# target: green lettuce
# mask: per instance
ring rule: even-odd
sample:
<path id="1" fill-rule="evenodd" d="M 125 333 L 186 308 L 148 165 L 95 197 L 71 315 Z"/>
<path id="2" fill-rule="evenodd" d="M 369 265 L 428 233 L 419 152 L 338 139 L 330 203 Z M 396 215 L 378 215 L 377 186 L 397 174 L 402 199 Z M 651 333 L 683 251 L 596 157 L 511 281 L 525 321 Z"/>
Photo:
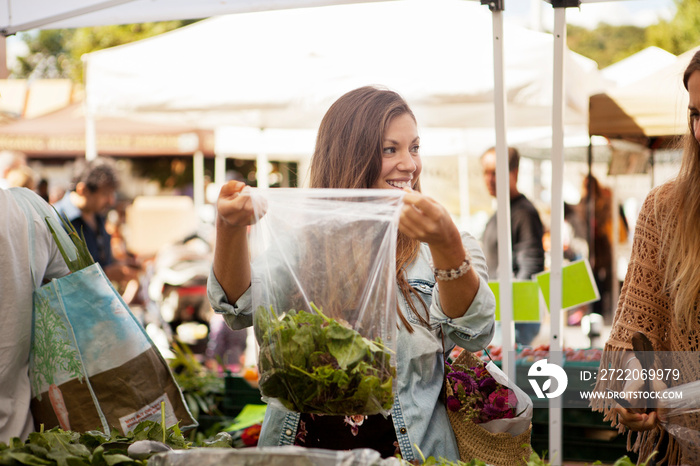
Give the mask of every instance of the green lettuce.
<path id="1" fill-rule="evenodd" d="M 393 403 L 393 381 L 396 376 L 396 369 L 391 363 L 392 352 L 379 340 L 369 340 L 356 331 L 325 315 L 322 311 L 312 304 L 313 312 L 291 310 L 278 317 L 272 308 L 259 307 L 255 314 L 255 329 L 260 347 L 259 359 L 260 389 L 263 396 L 277 399 L 285 408 L 299 412 L 337 415 L 374 414 L 390 411 Z"/>

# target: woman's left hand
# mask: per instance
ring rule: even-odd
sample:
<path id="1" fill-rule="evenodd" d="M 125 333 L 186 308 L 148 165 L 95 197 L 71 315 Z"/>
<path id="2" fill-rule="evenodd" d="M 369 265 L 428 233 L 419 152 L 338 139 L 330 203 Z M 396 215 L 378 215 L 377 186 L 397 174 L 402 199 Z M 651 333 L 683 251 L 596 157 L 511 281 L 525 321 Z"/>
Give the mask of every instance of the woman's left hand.
<path id="1" fill-rule="evenodd" d="M 428 243 L 434 268 L 442 270 L 454 270 L 461 266 L 468 256 L 463 244 L 461 235 L 448 212 L 444 207 L 432 198 L 406 188 L 399 223 L 399 230 L 411 238 Z M 451 318 L 457 318 L 463 316 L 471 304 L 479 288 L 479 278 L 472 267 L 464 274 L 457 279 L 440 282 L 440 300 L 444 314 Z"/>
<path id="2" fill-rule="evenodd" d="M 448 211 L 439 203 L 433 199 L 409 188 L 404 188 L 405 194 L 403 200 L 404 204 L 401 211 L 399 225 L 399 230 L 411 238 L 427 243 L 432 247 L 449 249 L 457 246 L 462 249 L 461 236 Z"/>

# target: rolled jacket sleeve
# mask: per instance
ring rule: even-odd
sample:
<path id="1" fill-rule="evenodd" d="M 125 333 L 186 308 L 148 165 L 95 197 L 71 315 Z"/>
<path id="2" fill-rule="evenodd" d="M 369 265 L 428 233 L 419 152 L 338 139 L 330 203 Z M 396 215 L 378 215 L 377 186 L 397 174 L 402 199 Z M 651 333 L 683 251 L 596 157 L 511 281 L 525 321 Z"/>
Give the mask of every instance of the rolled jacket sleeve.
<path id="1" fill-rule="evenodd" d="M 477 351 L 486 347 L 492 340 L 495 329 L 495 311 L 496 301 L 493 293 L 488 285 L 488 272 L 485 257 L 477 241 L 469 233 L 463 232 L 462 237 L 463 244 L 470 254 L 472 259 L 472 266 L 479 276 L 479 288 L 471 304 L 463 316 L 458 318 L 451 318 L 445 315 L 440 305 L 439 292 L 439 285 L 434 288 L 431 308 L 431 318 L 440 323 L 446 336 L 459 346 L 470 351 Z"/>
<path id="2" fill-rule="evenodd" d="M 252 326 L 253 322 L 252 315 L 252 295 L 250 286 L 234 304 L 230 304 L 222 287 L 215 276 L 212 267 L 207 283 L 207 295 L 210 303 L 214 311 L 222 315 L 230 329 L 237 330 Z"/>

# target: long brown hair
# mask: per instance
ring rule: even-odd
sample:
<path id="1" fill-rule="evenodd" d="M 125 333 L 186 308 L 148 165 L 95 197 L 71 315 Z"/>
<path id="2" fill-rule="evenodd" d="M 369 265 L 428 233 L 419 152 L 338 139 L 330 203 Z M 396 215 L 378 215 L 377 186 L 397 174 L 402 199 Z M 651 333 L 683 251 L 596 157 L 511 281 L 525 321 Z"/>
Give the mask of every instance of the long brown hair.
<path id="1" fill-rule="evenodd" d="M 670 245 L 665 276 L 666 285 L 672 290 L 677 290 L 674 313 L 678 321 L 690 324 L 697 305 L 698 296 L 700 296 L 700 274 L 697 269 L 700 262 L 700 145 L 694 136 L 693 121 L 699 117 L 689 117 L 689 131 L 683 138 L 683 156 L 673 192 L 673 205 L 670 218 L 678 222 L 676 233 L 673 238 L 668 238 Z M 683 81 L 687 91 L 690 76 L 695 72 L 700 70 L 700 52 L 696 52 L 692 58 L 684 73 Z"/>
<path id="2" fill-rule="evenodd" d="M 385 132 L 390 122 L 397 117 L 408 113 L 415 121 L 415 116 L 406 102 L 399 94 L 387 89 L 370 86 L 365 86 L 344 94 L 329 108 L 320 125 L 310 168 L 310 188 L 329 188 L 350 189 L 371 188 L 380 176 L 382 167 L 382 146 Z M 397 240 L 396 265 L 396 277 L 401 293 L 421 323 L 427 326 L 429 321 L 427 307 L 418 294 L 406 281 L 405 270 L 417 257 L 421 243 L 399 232 Z M 425 316 L 418 312 L 410 295 L 418 296 L 423 305 Z M 409 331 L 414 332 L 412 327 L 397 305 L 398 316 Z M 413 188 L 420 191 L 419 180 Z"/>

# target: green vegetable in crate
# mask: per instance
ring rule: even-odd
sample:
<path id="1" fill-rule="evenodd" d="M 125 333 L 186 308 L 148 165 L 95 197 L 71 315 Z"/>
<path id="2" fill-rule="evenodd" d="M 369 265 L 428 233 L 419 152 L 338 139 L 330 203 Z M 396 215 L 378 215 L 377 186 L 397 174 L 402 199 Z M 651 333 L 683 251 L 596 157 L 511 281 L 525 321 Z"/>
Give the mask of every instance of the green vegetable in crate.
<path id="1" fill-rule="evenodd" d="M 391 364 L 391 351 L 379 340 L 369 340 L 356 331 L 325 315 L 312 303 L 315 313 L 291 310 L 278 317 L 272 308 L 259 307 L 255 314 L 256 336 L 260 345 L 259 363 L 261 392 L 264 396 L 277 399 L 288 409 L 300 412 L 328 414 L 374 414 L 390 410 L 393 403 L 392 385 L 397 371 Z"/>

